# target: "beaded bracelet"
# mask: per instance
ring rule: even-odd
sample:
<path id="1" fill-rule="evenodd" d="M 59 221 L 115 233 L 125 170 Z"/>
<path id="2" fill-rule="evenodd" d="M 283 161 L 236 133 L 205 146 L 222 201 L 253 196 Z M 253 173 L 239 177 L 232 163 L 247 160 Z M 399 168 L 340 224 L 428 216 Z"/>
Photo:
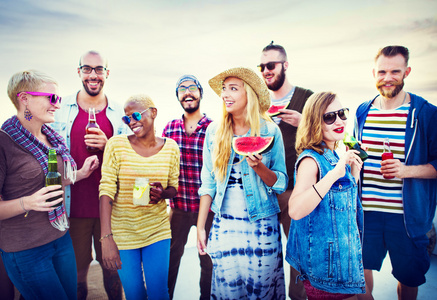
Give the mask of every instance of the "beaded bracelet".
<path id="1" fill-rule="evenodd" d="M 23 197 L 21 197 L 19 201 L 21 206 L 25 213 L 24 217 L 27 217 L 29 213 L 29 210 L 27 210 L 24 208 Z"/>
<path id="2" fill-rule="evenodd" d="M 111 236 L 113 236 L 113 233 L 109 233 L 111 234 L 108 234 L 104 236 L 99 239 L 99 242 L 102 242 L 102 240 Z"/>

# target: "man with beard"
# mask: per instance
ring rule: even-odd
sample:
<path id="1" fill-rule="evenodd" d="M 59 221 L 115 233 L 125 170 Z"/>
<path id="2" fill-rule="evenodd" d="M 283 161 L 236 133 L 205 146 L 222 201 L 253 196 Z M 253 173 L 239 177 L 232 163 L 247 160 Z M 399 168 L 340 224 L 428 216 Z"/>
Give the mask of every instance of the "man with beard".
<path id="1" fill-rule="evenodd" d="M 437 160 L 437 128 L 434 123 L 437 117 L 437 107 L 418 96 L 403 90 L 404 80 L 410 73 L 412 69 L 408 66 L 409 50 L 402 46 L 388 46 L 379 50 L 376 56 L 373 72 L 379 94 L 375 98 L 360 105 L 356 112 L 355 135 L 368 149 L 369 158 L 364 162 L 360 187 L 364 216 L 363 260 L 366 285 L 366 295 L 359 295 L 359 299 L 372 299 L 373 281 L 372 270 L 379 270 L 388 251 L 392 267 L 392 273 L 398 281 L 398 299 L 416 299 L 419 285 L 425 283 L 425 275 L 430 265 L 427 247 L 429 240 L 426 234 L 431 228 L 436 208 Z M 390 149 L 394 157 L 390 159 L 382 160 L 381 156 L 385 149 L 383 141 L 389 137 Z"/>
<path id="2" fill-rule="evenodd" d="M 271 91 L 272 101 L 272 105 L 286 105 L 286 109 L 280 109 L 280 114 L 271 118 L 278 124 L 281 130 L 284 142 L 287 172 L 289 177 L 288 187 L 286 191 L 278 196 L 278 201 L 281 209 L 280 220 L 285 234 L 288 239 L 289 230 L 291 219 L 288 213 L 288 201 L 294 186 L 294 172 L 297 155 L 296 156 L 295 141 L 297 127 L 301 119 L 301 113 L 308 97 L 314 93 L 310 90 L 293 85 L 289 82 L 285 72 L 289 66 L 285 49 L 279 45 L 274 45 L 273 41 L 262 50 L 261 61 L 259 68 L 266 84 Z M 306 299 L 306 293 L 302 281 L 298 280 L 296 283 L 296 278 L 300 273 L 290 266 L 290 272 L 289 295 L 291 299 L 301 300 Z"/>
<path id="3" fill-rule="evenodd" d="M 103 160 L 103 153 L 107 140 L 114 135 L 126 133 L 127 129 L 121 119 L 124 114 L 124 110 L 104 94 L 103 90 L 104 84 L 109 75 L 109 71 L 106 59 L 99 53 L 95 51 L 89 51 L 80 57 L 77 71 L 83 86 L 77 93 L 63 98 L 61 108 L 55 114 L 56 122 L 52 125 L 65 139 L 72 155 L 79 169 L 87 157 L 96 154 L 101 162 Z M 101 246 L 100 242 L 99 187 L 101 176 L 101 164 L 98 170 L 88 178 L 71 186 L 67 186 L 65 190 L 65 200 L 70 219 L 70 232 L 75 253 L 78 277 L 78 299 L 86 299 L 88 291 L 87 286 L 87 276 L 90 264 L 93 259 L 92 254 L 92 244 L 93 240 L 97 261 L 103 266 Z M 117 272 L 102 268 L 104 286 L 109 299 L 122 299 L 122 286 Z M 88 112 L 90 108 L 94 108 L 96 113 L 96 121 L 100 128 L 91 128 L 92 133 L 87 134 L 85 128 L 88 122 Z M 87 146 L 96 148 L 96 152 L 87 152 Z"/>
<path id="4" fill-rule="evenodd" d="M 177 194 L 170 202 L 171 209 L 170 214 L 170 220 L 172 235 L 170 254 L 170 261 L 168 282 L 170 299 L 174 298 L 173 297 L 180 262 L 189 233 L 192 226 L 196 226 L 198 215 L 200 198 L 198 194 L 198 190 L 201 184 L 200 177 L 202 165 L 202 153 L 206 129 L 212 120 L 200 112 L 200 102 L 202 98 L 203 92 L 202 86 L 195 76 L 191 75 L 184 75 L 177 81 L 176 88 L 176 95 L 184 111 L 181 119 L 176 119 L 169 122 L 164 129 L 162 137 L 171 138 L 177 142 L 180 148 L 180 165 L 179 186 Z M 211 280 L 212 272 L 212 261 L 208 255 L 199 256 L 201 269 L 200 282 L 200 299 L 210 299 Z M 210 211 L 206 223 L 205 228 L 208 236 L 213 220 L 214 214 Z"/>

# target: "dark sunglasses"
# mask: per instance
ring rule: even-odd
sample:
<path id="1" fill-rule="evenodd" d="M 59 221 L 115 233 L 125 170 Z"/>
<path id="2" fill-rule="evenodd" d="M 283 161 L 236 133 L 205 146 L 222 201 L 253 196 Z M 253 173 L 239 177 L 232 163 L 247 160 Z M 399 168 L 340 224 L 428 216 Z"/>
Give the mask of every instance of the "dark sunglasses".
<path id="1" fill-rule="evenodd" d="M 135 112 L 130 116 L 125 115 L 125 116 L 122 117 L 122 121 L 126 124 L 130 124 L 131 120 L 131 118 L 136 121 L 140 121 L 142 118 L 142 114 L 147 111 L 153 107 L 150 107 L 145 110 L 141 112 Z"/>
<path id="2" fill-rule="evenodd" d="M 277 63 L 281 63 L 282 64 L 286 61 L 271 61 L 273 62 L 269 62 L 265 64 L 261 64 L 257 66 L 259 68 L 260 72 L 263 72 L 266 67 L 269 71 L 270 71 L 274 70 L 276 66 Z"/>
<path id="3" fill-rule="evenodd" d="M 349 109 L 347 108 L 343 108 L 337 111 L 327 113 L 323 115 L 323 119 L 326 124 L 329 125 L 333 124 L 336 120 L 337 115 L 342 120 L 347 120 Z"/>
<path id="4" fill-rule="evenodd" d="M 32 92 L 26 91 L 23 93 L 26 93 L 35 96 L 50 96 L 49 100 L 50 102 L 50 104 L 55 105 L 59 102 L 60 105 L 62 98 L 59 96 L 55 94 L 50 93 L 36 92 Z M 21 92 L 16 95 L 19 96 L 22 92 Z"/>
<path id="5" fill-rule="evenodd" d="M 198 86 L 196 85 L 191 85 L 187 87 L 185 86 L 179 86 L 178 89 L 178 93 L 184 94 L 188 89 L 191 92 L 196 92 L 198 90 Z"/>

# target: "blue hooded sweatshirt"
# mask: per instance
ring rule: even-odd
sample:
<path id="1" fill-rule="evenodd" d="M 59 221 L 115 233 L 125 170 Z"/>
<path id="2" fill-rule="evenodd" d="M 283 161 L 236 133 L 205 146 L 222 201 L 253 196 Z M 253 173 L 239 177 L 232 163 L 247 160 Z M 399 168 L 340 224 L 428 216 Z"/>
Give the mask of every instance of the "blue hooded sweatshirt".
<path id="1" fill-rule="evenodd" d="M 405 164 L 406 166 L 431 164 L 437 171 L 437 107 L 431 104 L 423 98 L 409 92 L 411 99 L 410 108 L 408 113 L 405 136 Z M 407 233 L 411 238 L 422 236 L 431 229 L 436 209 L 436 199 L 437 179 L 403 178 L 403 184 L 402 193 L 404 213 L 404 222 Z M 367 115 L 375 98 L 360 105 L 357 110 L 356 115 L 354 131 L 354 135 L 361 142 L 363 130 Z M 361 184 L 363 174 L 361 172 Z"/>

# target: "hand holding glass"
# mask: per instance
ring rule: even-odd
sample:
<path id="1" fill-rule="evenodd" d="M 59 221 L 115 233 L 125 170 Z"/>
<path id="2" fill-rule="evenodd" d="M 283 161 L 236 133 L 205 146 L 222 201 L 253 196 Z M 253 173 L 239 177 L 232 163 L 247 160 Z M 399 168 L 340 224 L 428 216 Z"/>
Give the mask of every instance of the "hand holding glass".
<path id="1" fill-rule="evenodd" d="M 150 190 L 149 179 L 147 178 L 137 178 L 136 177 L 135 182 L 133 189 L 133 204 L 136 205 L 144 206 L 149 204 L 150 200 Z"/>

